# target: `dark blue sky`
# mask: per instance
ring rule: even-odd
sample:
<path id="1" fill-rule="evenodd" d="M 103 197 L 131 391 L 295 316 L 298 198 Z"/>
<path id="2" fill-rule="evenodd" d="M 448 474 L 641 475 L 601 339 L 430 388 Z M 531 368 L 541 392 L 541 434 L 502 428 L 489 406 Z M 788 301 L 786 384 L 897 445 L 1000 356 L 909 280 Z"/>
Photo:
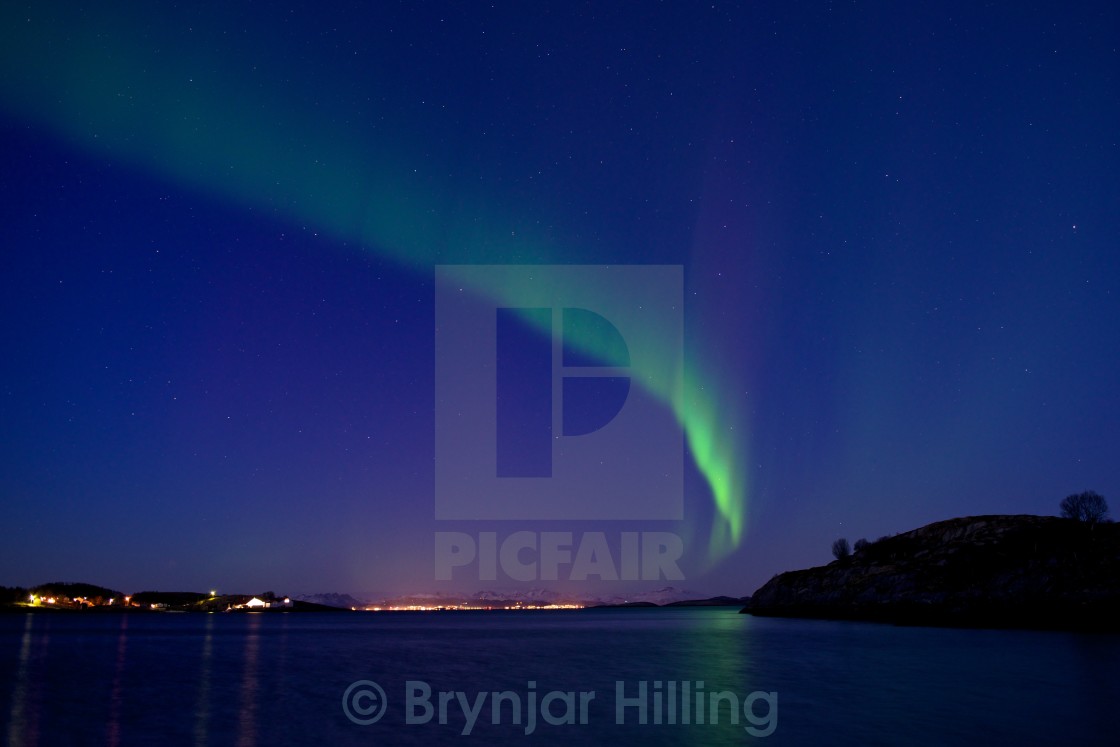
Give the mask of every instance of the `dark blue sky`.
<path id="1" fill-rule="evenodd" d="M 1120 12 L 1112 3 L 946 4 L 920 9 L 897 3 L 406 5 L 247 3 L 169 10 L 142 4 L 86 7 L 40 2 L 4 6 L 0 91 L 3 234 L 0 393 L 0 585 L 81 579 L 120 588 L 424 591 L 451 588 L 432 582 L 432 532 L 547 528 L 434 521 L 434 274 L 436 264 L 682 264 L 686 368 L 723 415 L 704 434 L 734 453 L 745 531 L 737 547 L 712 565 L 704 548 L 715 517 L 710 479 L 686 452 L 683 523 L 563 524 L 565 531 L 670 530 L 685 538 L 686 589 L 746 595 L 778 571 L 826 562 L 834 537 L 872 538 L 967 513 L 1055 513 L 1063 495 L 1087 489 L 1120 497 L 1120 396 L 1115 389 L 1120 358 Z"/>

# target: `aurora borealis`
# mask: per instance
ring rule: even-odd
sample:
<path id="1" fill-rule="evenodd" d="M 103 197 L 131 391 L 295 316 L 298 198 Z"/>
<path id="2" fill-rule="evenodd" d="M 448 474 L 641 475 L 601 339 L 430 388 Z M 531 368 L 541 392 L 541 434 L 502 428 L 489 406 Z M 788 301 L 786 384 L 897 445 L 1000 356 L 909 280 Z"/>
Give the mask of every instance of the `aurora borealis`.
<path id="1" fill-rule="evenodd" d="M 634 379 L 678 420 L 685 445 L 686 586 L 709 593 L 748 593 L 777 571 L 824 562 L 834 537 L 881 536 L 955 514 L 1055 512 L 1060 497 L 1083 488 L 1120 496 L 1113 449 L 1120 431 L 1116 244 L 1120 238 L 1116 10 L 1103 5 L 1049 6 L 1013 19 L 984 8 L 645 6 L 268 5 L 220 4 L 171 9 L 126 4 L 8 3 L 2 12 L 0 108 L 4 130 L 3 522 L 18 536 L 0 552 L 10 585 L 78 575 L 121 588 L 272 584 L 295 590 L 405 591 L 431 587 L 434 268 L 449 265 L 683 265 L 683 382 L 668 382 L 639 369 Z M 524 288 L 493 285 L 472 290 L 516 308 Z"/>
<path id="2" fill-rule="evenodd" d="M 337 118 L 323 111 L 281 128 L 267 124 L 292 117 L 293 109 L 267 82 L 254 87 L 253 70 L 286 66 L 280 49 L 262 49 L 257 65 L 221 68 L 221 59 L 242 51 L 223 45 L 215 50 L 220 74 L 204 84 L 185 62 L 198 54 L 192 40 L 170 32 L 159 46 L 136 44 L 148 28 L 126 13 L 97 22 L 61 13 L 39 17 L 35 12 L 22 25 L 14 12 L 4 25 L 29 32 L 11 37 L 5 65 L 20 74 L 8 81 L 7 97 L 20 114 L 86 149 L 109 154 L 173 182 L 182 183 L 248 207 L 273 207 L 292 223 L 307 223 L 317 230 L 389 258 L 419 272 L 430 272 L 433 263 L 450 258 L 497 264 L 516 262 L 565 262 L 578 254 L 533 237 L 506 239 L 506 228 L 532 219 L 534 210 L 494 220 L 494 226 L 476 224 L 483 211 L 462 198 L 418 189 L 411 193 L 399 162 L 415 158 L 398 130 L 370 143 L 360 128 L 333 125 Z M 653 391 L 676 413 L 716 504 L 718 523 L 713 529 L 712 555 L 721 557 L 740 540 L 746 497 L 738 454 L 746 447 L 703 401 L 704 371 L 693 365 L 688 379 L 693 407 L 655 387 Z M 309 102 L 321 95 L 316 85 L 296 91 L 298 98 Z M 488 289 L 515 305 L 515 290 Z M 51 66 L 20 66 L 21 59 L 51 60 Z M 71 40 L 59 54 L 51 44 L 62 36 Z M 453 210 L 439 209 L 451 201 L 468 203 Z M 173 30 L 171 23 L 156 32 Z"/>

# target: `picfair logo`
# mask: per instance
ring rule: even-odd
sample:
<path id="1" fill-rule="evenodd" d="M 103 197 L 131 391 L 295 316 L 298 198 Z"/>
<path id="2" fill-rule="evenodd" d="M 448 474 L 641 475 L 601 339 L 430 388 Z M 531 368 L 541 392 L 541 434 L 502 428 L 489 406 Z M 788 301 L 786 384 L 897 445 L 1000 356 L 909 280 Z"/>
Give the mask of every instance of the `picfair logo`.
<path id="1" fill-rule="evenodd" d="M 583 308 L 500 308 L 496 308 L 496 377 L 497 391 L 496 414 L 497 443 L 496 464 L 498 477 L 552 477 L 553 449 L 559 439 L 583 436 L 602 429 L 617 416 L 625 404 L 630 388 L 628 347 L 616 327 L 600 314 Z M 559 342 L 559 391 L 554 393 L 554 384 L 558 376 L 555 346 Z M 560 423 L 554 423 L 554 396 L 558 392 Z M 596 350 L 594 357 L 580 353 L 582 347 Z"/>
<path id="2" fill-rule="evenodd" d="M 682 275 L 680 266 L 439 266 L 436 268 L 436 519 L 680 519 L 682 515 L 683 435 L 669 402 L 679 401 L 682 370 Z"/>

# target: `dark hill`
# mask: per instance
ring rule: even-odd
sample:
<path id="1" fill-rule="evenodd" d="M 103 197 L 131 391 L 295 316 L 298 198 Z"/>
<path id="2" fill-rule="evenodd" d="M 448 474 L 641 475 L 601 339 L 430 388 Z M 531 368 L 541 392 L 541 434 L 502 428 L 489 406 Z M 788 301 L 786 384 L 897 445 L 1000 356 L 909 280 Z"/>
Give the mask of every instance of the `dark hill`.
<path id="1" fill-rule="evenodd" d="M 718 596 L 707 599 L 689 600 L 670 602 L 664 605 L 666 607 L 697 607 L 720 606 L 737 606 L 745 604 L 749 601 L 750 597 L 739 597 Z"/>
<path id="2" fill-rule="evenodd" d="M 987 515 L 946 520 L 872 543 L 848 559 L 819 567 L 779 574 L 754 593 L 743 611 L 754 615 L 883 621 L 903 624 L 996 627 L 1099 629 L 1120 631 L 1120 524 L 1108 523 L 1092 525 L 1061 518 L 1023 515 Z"/>
<path id="3" fill-rule="evenodd" d="M 106 600 L 114 598 L 119 600 L 124 595 L 120 592 L 93 584 L 77 582 L 55 582 L 38 586 L 31 589 L 34 594 L 41 596 L 52 596 L 65 597 L 70 599 L 85 598 L 89 599 L 100 598 Z"/>
<path id="4" fill-rule="evenodd" d="M 143 606 L 154 604 L 164 604 L 174 607 L 190 607 L 208 599 L 209 595 L 197 592 L 182 592 L 143 591 L 131 595 L 132 604 Z"/>

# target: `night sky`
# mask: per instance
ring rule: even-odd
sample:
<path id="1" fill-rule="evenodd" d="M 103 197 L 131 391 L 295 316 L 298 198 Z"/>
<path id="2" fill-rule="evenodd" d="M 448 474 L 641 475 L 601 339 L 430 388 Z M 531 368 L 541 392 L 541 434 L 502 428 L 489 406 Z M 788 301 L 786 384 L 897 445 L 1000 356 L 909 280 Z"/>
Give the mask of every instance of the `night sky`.
<path id="1" fill-rule="evenodd" d="M 873 538 L 959 515 L 1056 512 L 1061 497 L 1092 488 L 1120 506 L 1120 7 L 1113 3 L 937 4 L 883 3 L 340 3 L 86 4 L 6 2 L 0 10 L 0 193 L 3 292 L 0 297 L 0 585 L 79 579 L 120 589 L 388 593 L 517 588 L 516 582 L 433 581 L 434 531 L 675 531 L 685 540 L 684 579 L 672 585 L 706 594 L 748 594 L 777 572 L 828 562 L 833 538 Z M 676 407 L 684 444 L 682 521 L 444 522 L 435 520 L 435 273 L 438 265 L 680 265 L 683 269 L 684 398 Z M 603 582 L 602 588 L 623 594 L 670 584 Z"/>

